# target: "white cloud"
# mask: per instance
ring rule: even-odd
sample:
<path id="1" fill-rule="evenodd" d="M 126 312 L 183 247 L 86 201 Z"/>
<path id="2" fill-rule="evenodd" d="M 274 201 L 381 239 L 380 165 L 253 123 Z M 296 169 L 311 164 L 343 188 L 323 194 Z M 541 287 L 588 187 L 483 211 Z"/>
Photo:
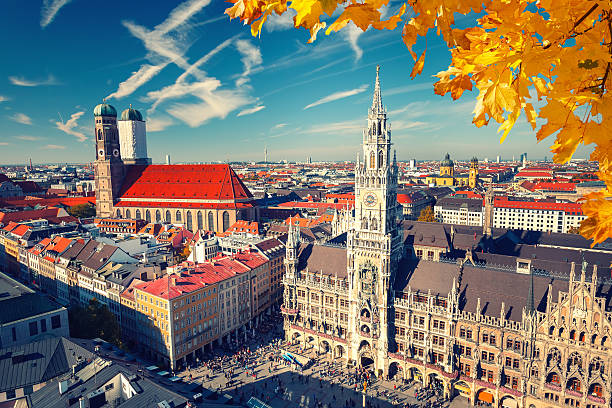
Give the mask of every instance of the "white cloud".
<path id="1" fill-rule="evenodd" d="M 110 94 L 107 98 L 114 98 L 119 99 L 130 95 L 141 86 L 146 83 L 161 71 L 169 63 L 161 63 L 163 64 L 155 65 L 145 64 L 143 65 L 127 79 L 119 84 L 118 90 Z"/>
<path id="2" fill-rule="evenodd" d="M 262 64 L 262 58 L 260 50 L 256 47 L 252 45 L 251 41 L 241 39 L 236 41 L 236 47 L 238 51 L 241 55 L 241 60 L 244 66 L 244 70 L 242 74 L 236 81 L 236 86 L 239 87 L 245 84 L 249 81 L 249 76 L 253 68 L 258 66 Z"/>
<path id="3" fill-rule="evenodd" d="M 305 130 L 304 133 L 317 133 L 338 134 L 355 133 L 356 131 L 358 135 L 365 125 L 363 121 L 355 120 L 350 121 L 346 121 L 330 123 L 319 125 L 317 125 Z"/>
<path id="4" fill-rule="evenodd" d="M 350 90 L 337 92 L 329 95 L 318 100 L 304 107 L 304 110 L 323 104 L 327 103 L 348 97 L 364 92 L 368 87 L 367 83 L 361 86 L 361 87 Z"/>
<path id="5" fill-rule="evenodd" d="M 81 111 L 75 113 L 71 115 L 70 119 L 64 123 L 62 119 L 58 122 L 55 122 L 56 128 L 68 134 L 77 137 L 78 141 L 83 142 L 87 140 L 87 136 L 82 133 L 74 129 L 78 126 L 77 120 L 86 112 Z"/>
<path id="6" fill-rule="evenodd" d="M 0 103 L 3 102 L 5 102 L 9 100 L 9 98 L 4 96 L 0 95 Z"/>
<path id="7" fill-rule="evenodd" d="M 15 76 L 9 76 L 9 80 L 12 84 L 17 86 L 32 87 L 47 85 L 57 85 L 58 83 L 54 76 L 50 75 L 45 79 L 39 80 L 33 80 L 27 79 L 22 76 L 21 77 Z"/>
<path id="8" fill-rule="evenodd" d="M 263 105 L 259 105 L 251 108 L 245 109 L 241 111 L 237 114 L 237 117 L 248 115 L 255 113 L 265 108 L 265 106 Z"/>
<path id="9" fill-rule="evenodd" d="M 72 0 L 44 0 L 43 5 L 41 11 L 41 23 L 40 21 L 41 28 L 44 28 L 52 22 L 59 11 L 63 7 L 68 4 Z"/>
<path id="10" fill-rule="evenodd" d="M 66 147 L 62 145 L 52 144 L 48 144 L 46 145 L 41 147 L 42 149 L 55 150 L 62 150 L 66 148 Z"/>
<path id="11" fill-rule="evenodd" d="M 171 118 L 167 117 L 149 117 L 146 122 L 147 132 L 156 132 L 164 130 L 168 127 L 174 124 L 174 122 Z"/>
<path id="12" fill-rule="evenodd" d="M 279 123 L 272 127 L 274 128 L 271 129 L 279 129 L 283 128 L 287 126 L 287 123 Z"/>
<path id="13" fill-rule="evenodd" d="M 351 21 L 341 32 L 343 36 L 348 43 L 355 54 L 355 62 L 359 61 L 363 55 L 363 51 L 358 44 L 359 38 L 364 32 Z"/>
<path id="14" fill-rule="evenodd" d="M 33 123 L 32 122 L 31 118 L 27 115 L 23 113 L 16 113 L 8 117 L 10 119 L 16 122 L 26 125 L 30 125 Z"/>
<path id="15" fill-rule="evenodd" d="M 37 141 L 43 139 L 40 137 L 33 136 L 27 135 L 18 135 L 20 136 L 15 136 L 15 138 L 20 140 L 27 141 Z"/>
<path id="16" fill-rule="evenodd" d="M 0 142 L 0 146 L 7 146 L 10 144 L 7 142 Z"/>
<path id="17" fill-rule="evenodd" d="M 267 32 L 282 31 L 293 28 L 294 24 L 293 17 L 297 14 L 295 10 L 289 7 L 286 12 L 279 16 L 275 13 L 273 13 L 269 16 L 264 24 L 264 28 Z"/>

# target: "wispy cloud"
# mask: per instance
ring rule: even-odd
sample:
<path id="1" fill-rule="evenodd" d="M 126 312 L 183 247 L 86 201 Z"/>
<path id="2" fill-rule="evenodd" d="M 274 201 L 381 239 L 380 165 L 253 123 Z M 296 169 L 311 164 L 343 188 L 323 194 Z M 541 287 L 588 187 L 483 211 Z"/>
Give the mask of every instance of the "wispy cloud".
<path id="1" fill-rule="evenodd" d="M 294 24 L 293 17 L 298 13 L 293 9 L 289 8 L 286 12 L 279 16 L 273 12 L 267 19 L 264 25 L 264 29 L 268 32 L 278 31 L 282 31 L 293 28 Z"/>
<path id="2" fill-rule="evenodd" d="M 43 5 L 41 11 L 41 20 L 40 24 L 43 29 L 52 22 L 59 11 L 63 7 L 68 4 L 72 0 L 44 0 Z"/>
<path id="3" fill-rule="evenodd" d="M 9 100 L 9 98 L 4 96 L 0 95 L 0 103 L 3 102 L 5 102 Z"/>
<path id="4" fill-rule="evenodd" d="M 329 95 L 318 100 L 304 107 L 304 110 L 323 104 L 327 103 L 352 96 L 364 92 L 368 87 L 367 83 L 361 86 L 361 87 L 350 90 L 337 92 Z"/>
<path id="5" fill-rule="evenodd" d="M 32 122 L 31 118 L 27 115 L 23 113 L 16 113 L 14 114 L 9 116 L 9 120 L 10 119 L 16 122 L 26 125 L 30 125 L 33 123 Z"/>
<path id="6" fill-rule="evenodd" d="M 362 48 L 361 48 L 358 43 L 359 38 L 364 32 L 359 28 L 351 21 L 341 32 L 346 41 L 348 42 L 350 47 L 353 51 L 355 55 L 355 62 L 359 61 L 363 57 L 363 52 Z"/>
<path id="7" fill-rule="evenodd" d="M 27 87 L 32 87 L 50 85 L 55 85 L 60 84 L 53 75 L 49 75 L 46 79 L 37 79 L 35 80 L 27 79 L 22 76 L 9 76 L 9 80 L 13 85 Z"/>
<path id="8" fill-rule="evenodd" d="M 359 132 L 363 129 L 365 125 L 363 121 L 355 120 L 347 121 L 336 122 L 318 125 L 314 126 L 303 131 L 302 133 L 313 134 L 313 133 L 320 134 L 342 134 Z"/>
<path id="9" fill-rule="evenodd" d="M 41 147 L 41 149 L 54 150 L 62 150 L 66 148 L 66 147 L 62 145 L 52 144 L 48 144 L 46 145 Z"/>
<path id="10" fill-rule="evenodd" d="M 255 107 L 245 109 L 241 111 L 237 114 L 237 117 L 248 115 L 255 113 L 264 109 L 265 107 L 264 105 L 261 105 L 257 106 L 253 106 Z"/>
<path id="11" fill-rule="evenodd" d="M 80 111 L 71 115 L 70 119 L 64 123 L 60 116 L 60 121 L 55 122 L 56 128 L 62 131 L 67 134 L 74 136 L 78 139 L 79 142 L 85 142 L 88 138 L 83 133 L 76 130 L 78 126 L 77 120 L 86 112 Z"/>
<path id="12" fill-rule="evenodd" d="M 174 122 L 171 118 L 167 117 L 149 117 L 146 123 L 146 127 L 148 132 L 156 132 L 165 130 L 168 127 L 174 124 Z"/>
<path id="13" fill-rule="evenodd" d="M 242 74 L 236 81 L 236 86 L 239 87 L 245 85 L 249 80 L 249 76 L 253 68 L 262 64 L 262 57 L 259 48 L 253 46 L 251 42 L 247 40 L 236 40 L 236 47 L 238 51 L 241 55 L 241 60 L 244 66 L 244 70 Z"/>
<path id="14" fill-rule="evenodd" d="M 7 142 L 0 142 L 0 146 L 6 146 L 11 145 Z"/>
<path id="15" fill-rule="evenodd" d="M 271 128 L 274 129 L 279 129 L 283 128 L 287 126 L 287 123 L 279 123 L 275 125 Z"/>
<path id="16" fill-rule="evenodd" d="M 20 136 L 15 136 L 16 139 L 26 141 L 37 141 L 43 139 L 40 137 L 28 135 L 18 135 Z"/>
<path id="17" fill-rule="evenodd" d="M 161 63 L 163 64 L 156 65 L 144 64 L 127 79 L 119 84 L 118 90 L 110 94 L 107 98 L 114 98 L 119 99 L 130 95 L 141 86 L 146 83 L 159 73 L 164 68 L 169 64 L 167 63 Z"/>

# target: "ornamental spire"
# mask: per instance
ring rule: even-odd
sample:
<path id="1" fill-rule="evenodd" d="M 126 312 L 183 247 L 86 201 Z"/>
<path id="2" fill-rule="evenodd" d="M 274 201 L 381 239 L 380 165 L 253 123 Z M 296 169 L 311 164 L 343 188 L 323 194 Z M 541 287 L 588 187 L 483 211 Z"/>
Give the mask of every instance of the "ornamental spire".
<path id="1" fill-rule="evenodd" d="M 380 66 L 381 65 L 377 65 L 376 72 L 376 76 L 375 87 L 372 105 L 371 109 L 373 114 L 383 113 L 383 108 L 381 95 L 379 74 Z"/>

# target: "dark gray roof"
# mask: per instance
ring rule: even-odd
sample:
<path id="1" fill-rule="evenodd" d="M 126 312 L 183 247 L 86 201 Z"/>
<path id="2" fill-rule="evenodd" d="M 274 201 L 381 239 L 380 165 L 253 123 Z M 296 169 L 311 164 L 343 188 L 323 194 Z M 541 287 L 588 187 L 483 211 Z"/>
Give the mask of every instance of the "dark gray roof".
<path id="1" fill-rule="evenodd" d="M 162 386 L 147 379 L 135 375 L 130 371 L 116 364 L 104 365 L 98 363 L 103 360 L 96 360 L 97 366 L 95 376 L 93 363 L 83 369 L 77 373 L 78 382 L 74 383 L 60 396 L 58 383 L 62 378 L 52 381 L 39 390 L 30 395 L 28 399 L 30 408 L 55 408 L 78 407 L 78 401 L 81 396 L 87 400 L 89 394 L 101 388 L 105 393 L 106 403 L 97 407 L 102 408 L 108 408 L 112 407 L 123 408 L 139 408 L 146 407 L 156 408 L 159 402 L 167 401 L 172 408 L 180 408 L 186 405 L 187 399 Z M 104 386 L 119 375 L 123 375 L 137 393 L 129 399 L 123 400 L 118 404 L 114 405 L 113 397 L 119 392 L 116 387 L 106 390 Z M 90 405 L 86 401 L 86 407 Z"/>
<path id="2" fill-rule="evenodd" d="M 450 248 L 447 234 L 444 227 L 444 224 L 433 222 L 403 221 L 402 226 L 404 234 L 404 239 L 407 246 L 417 245 L 446 248 Z"/>
<path id="3" fill-rule="evenodd" d="M 343 278 L 347 276 L 347 255 L 346 248 L 324 245 L 311 244 L 301 244 L 298 250 L 298 269 L 303 270 L 307 269 L 312 273 L 322 273 L 325 275 L 336 276 Z"/>
<path id="4" fill-rule="evenodd" d="M 94 241 L 97 245 L 91 255 L 83 264 L 83 266 L 95 271 L 102 267 L 107 263 L 109 259 L 119 247 L 114 246 Z"/>
<path id="5" fill-rule="evenodd" d="M 0 349 L 0 391 L 13 390 L 46 382 L 71 371 L 73 365 L 79 365 L 94 357 L 92 353 L 63 337 L 53 337 L 27 344 Z"/>
<path id="6" fill-rule="evenodd" d="M 457 210 L 460 208 L 467 208 L 468 211 L 475 212 L 482 211 L 483 203 L 482 199 L 472 199 L 464 198 L 448 197 L 444 197 L 437 200 L 436 206 L 439 206 L 447 210 Z"/>
<path id="7" fill-rule="evenodd" d="M 63 309 L 62 306 L 50 300 L 48 297 L 36 292 L 13 280 L 0 272 L 0 324 L 5 324 L 52 311 Z"/>
<path id="8" fill-rule="evenodd" d="M 418 291 L 426 293 L 430 290 L 432 295 L 447 296 L 452 287 L 453 278 L 458 278 L 459 274 L 459 266 L 454 264 L 414 259 L 406 259 L 401 262 L 395 279 L 394 286 L 394 291 L 408 291 L 408 286 L 414 292 Z"/>

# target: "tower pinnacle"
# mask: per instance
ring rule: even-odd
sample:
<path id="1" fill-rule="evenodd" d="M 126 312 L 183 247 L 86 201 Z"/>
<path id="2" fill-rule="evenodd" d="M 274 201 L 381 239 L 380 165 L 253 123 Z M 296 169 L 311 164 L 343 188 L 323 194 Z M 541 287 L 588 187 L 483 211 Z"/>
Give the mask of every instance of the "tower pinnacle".
<path id="1" fill-rule="evenodd" d="M 382 102 L 380 86 L 380 81 L 379 77 L 380 65 L 377 65 L 376 72 L 376 76 L 375 87 L 372 105 L 371 110 L 373 114 L 383 113 L 383 109 Z"/>

